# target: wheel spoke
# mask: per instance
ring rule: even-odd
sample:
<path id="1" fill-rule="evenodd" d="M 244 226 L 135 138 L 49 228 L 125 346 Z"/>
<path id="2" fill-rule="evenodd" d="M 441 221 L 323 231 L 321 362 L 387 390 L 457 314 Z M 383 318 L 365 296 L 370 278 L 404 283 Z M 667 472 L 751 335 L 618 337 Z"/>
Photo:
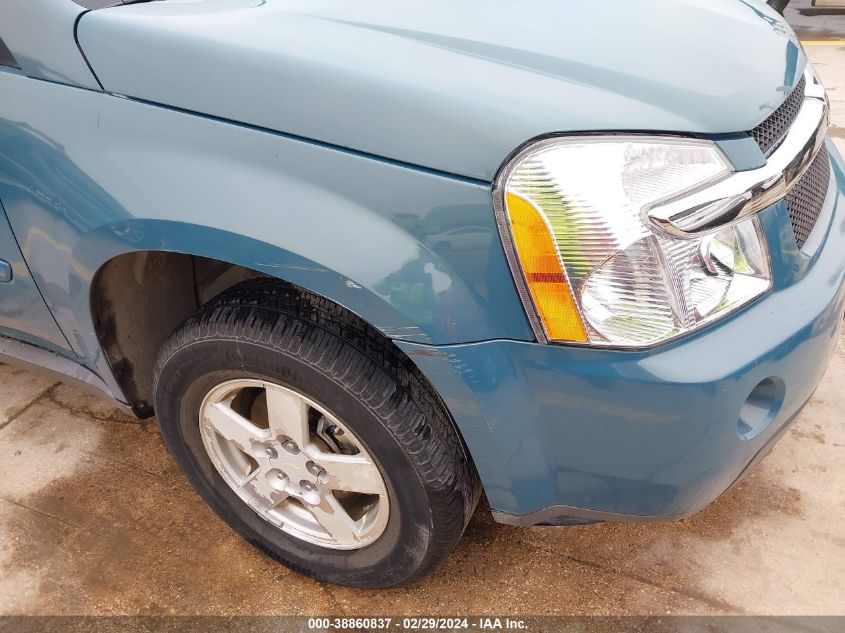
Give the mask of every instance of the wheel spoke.
<path id="1" fill-rule="evenodd" d="M 266 391 L 269 425 L 273 433 L 278 436 L 285 436 L 293 440 L 301 450 L 310 443 L 310 435 L 308 423 L 308 405 L 303 399 L 288 391 L 267 387 Z"/>
<path id="2" fill-rule="evenodd" d="M 245 453 L 251 454 L 253 443 L 265 439 L 259 428 L 254 425 L 248 420 L 236 412 L 225 402 L 213 403 L 206 408 L 203 423 L 208 426 L 225 439 L 233 443 Z"/>
<path id="3" fill-rule="evenodd" d="M 290 495 L 288 493 L 274 488 L 267 482 L 265 474 L 260 470 L 256 470 L 241 485 L 241 487 L 253 501 L 258 508 L 262 510 L 269 510 Z"/>
<path id="4" fill-rule="evenodd" d="M 332 493 L 328 493 L 322 497 L 319 505 L 313 505 L 307 506 L 316 520 L 328 533 L 334 540 L 341 544 L 353 544 L 360 541 L 360 534 L 359 527 L 348 514 Z"/>
<path id="5" fill-rule="evenodd" d="M 367 494 L 383 494 L 384 490 L 380 473 L 370 459 L 362 455 L 345 455 L 330 453 L 320 453 L 314 461 L 327 470 L 329 478 L 328 487 L 332 489 Z"/>

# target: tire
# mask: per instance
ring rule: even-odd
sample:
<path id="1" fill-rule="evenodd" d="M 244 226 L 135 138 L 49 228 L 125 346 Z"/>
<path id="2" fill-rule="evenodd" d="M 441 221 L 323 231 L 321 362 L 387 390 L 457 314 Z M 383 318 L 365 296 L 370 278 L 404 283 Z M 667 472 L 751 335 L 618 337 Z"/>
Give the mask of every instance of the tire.
<path id="1" fill-rule="evenodd" d="M 254 279 L 235 286 L 193 315 L 166 341 L 158 356 L 154 377 L 155 409 L 166 445 L 194 488 L 229 525 L 257 548 L 294 570 L 325 582 L 358 587 L 386 587 L 414 581 L 432 571 L 456 545 L 478 502 L 480 486 L 475 469 L 444 405 L 410 360 L 362 320 L 329 301 L 271 279 Z M 296 512 L 317 510 L 303 497 L 291 497 L 269 510 L 276 497 L 246 494 L 225 475 L 241 449 L 231 452 L 227 434 L 208 433 L 208 412 L 215 412 L 212 396 L 246 378 L 266 387 L 265 403 L 280 390 L 307 403 L 305 441 L 338 451 L 359 449 L 338 447 L 335 436 L 315 435 L 313 418 L 322 412 L 340 421 L 364 455 L 371 457 L 383 481 L 382 496 L 368 506 L 384 530 L 373 541 L 339 550 L 328 527 L 320 537 L 297 531 L 296 520 L 280 521 L 273 513 Z M 254 482 L 271 481 L 268 467 L 259 465 Z M 290 487 L 293 476 L 276 475 Z M 311 531 L 323 529 L 317 513 L 317 518 Z M 327 498 L 348 493 L 323 493 Z M 306 494 L 306 488 L 296 488 L 296 494 Z M 229 402 L 233 409 L 240 394 Z"/>

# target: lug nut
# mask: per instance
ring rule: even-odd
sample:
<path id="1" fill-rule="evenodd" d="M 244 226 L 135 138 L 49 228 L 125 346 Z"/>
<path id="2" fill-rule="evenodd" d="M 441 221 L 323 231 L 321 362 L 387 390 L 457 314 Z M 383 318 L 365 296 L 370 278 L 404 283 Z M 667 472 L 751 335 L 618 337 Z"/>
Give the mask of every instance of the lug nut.
<path id="1" fill-rule="evenodd" d="M 285 450 L 293 454 L 298 454 L 300 451 L 296 444 L 293 440 L 288 439 L 281 445 Z"/>
<path id="2" fill-rule="evenodd" d="M 267 447 L 266 447 L 264 452 L 266 456 L 272 459 L 273 458 L 277 457 L 277 453 L 275 449 L 269 446 Z"/>
<path id="3" fill-rule="evenodd" d="M 326 472 L 325 469 L 318 465 L 313 461 L 309 461 L 306 465 L 308 472 L 317 478 L 318 478 Z"/>
<path id="4" fill-rule="evenodd" d="M 274 475 L 274 471 L 270 471 L 267 475 L 267 482 L 274 490 L 283 491 L 289 486 L 289 480 L 287 476 L 284 472 L 276 470 Z"/>
<path id="5" fill-rule="evenodd" d="M 300 485 L 303 489 L 307 491 L 311 491 L 315 489 L 314 485 L 310 482 L 306 480 L 301 480 Z"/>

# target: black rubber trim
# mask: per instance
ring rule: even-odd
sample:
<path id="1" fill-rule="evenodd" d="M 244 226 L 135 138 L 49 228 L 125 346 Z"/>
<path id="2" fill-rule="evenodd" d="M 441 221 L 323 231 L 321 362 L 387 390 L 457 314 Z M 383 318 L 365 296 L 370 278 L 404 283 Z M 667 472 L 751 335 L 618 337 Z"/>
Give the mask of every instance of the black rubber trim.
<path id="1" fill-rule="evenodd" d="M 774 8 L 777 11 L 782 14 L 786 8 L 789 3 L 789 0 L 768 0 L 768 4 Z"/>
<path id="2" fill-rule="evenodd" d="M 19 68 L 15 58 L 9 49 L 0 37 L 0 66 Z"/>
<path id="3" fill-rule="evenodd" d="M 154 0 L 72 0 L 77 4 L 89 10 L 94 10 L 111 7 L 122 5 L 136 4 L 137 3 L 153 1 Z"/>
<path id="4" fill-rule="evenodd" d="M 79 41 L 78 34 L 79 24 L 83 17 L 91 11 L 83 11 L 78 15 L 74 24 L 74 29 L 73 33 L 74 39 L 81 56 L 89 70 L 92 76 L 95 80 L 101 91 L 106 91 L 102 83 L 99 79 L 85 53 Z"/>

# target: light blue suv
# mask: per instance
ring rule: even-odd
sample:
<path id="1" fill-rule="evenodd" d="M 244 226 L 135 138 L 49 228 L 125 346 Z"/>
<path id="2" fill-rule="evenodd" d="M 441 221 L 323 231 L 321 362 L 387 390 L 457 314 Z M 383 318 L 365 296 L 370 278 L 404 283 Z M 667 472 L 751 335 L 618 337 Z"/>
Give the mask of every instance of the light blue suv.
<path id="1" fill-rule="evenodd" d="M 157 415 L 167 446 L 199 494 L 245 539 L 292 568 L 331 582 L 370 587 L 410 582 L 434 568 L 457 543 L 483 491 L 498 522 L 520 525 L 673 519 L 698 511 L 724 492 L 764 455 L 810 398 L 834 350 L 844 310 L 845 212 L 843 165 L 828 137 L 827 95 L 788 25 L 761 0 L 464 1 L 302 0 L 4 0 L 0 5 L 0 342 L 4 356 L 75 378 L 112 396 L 143 417 Z"/>

